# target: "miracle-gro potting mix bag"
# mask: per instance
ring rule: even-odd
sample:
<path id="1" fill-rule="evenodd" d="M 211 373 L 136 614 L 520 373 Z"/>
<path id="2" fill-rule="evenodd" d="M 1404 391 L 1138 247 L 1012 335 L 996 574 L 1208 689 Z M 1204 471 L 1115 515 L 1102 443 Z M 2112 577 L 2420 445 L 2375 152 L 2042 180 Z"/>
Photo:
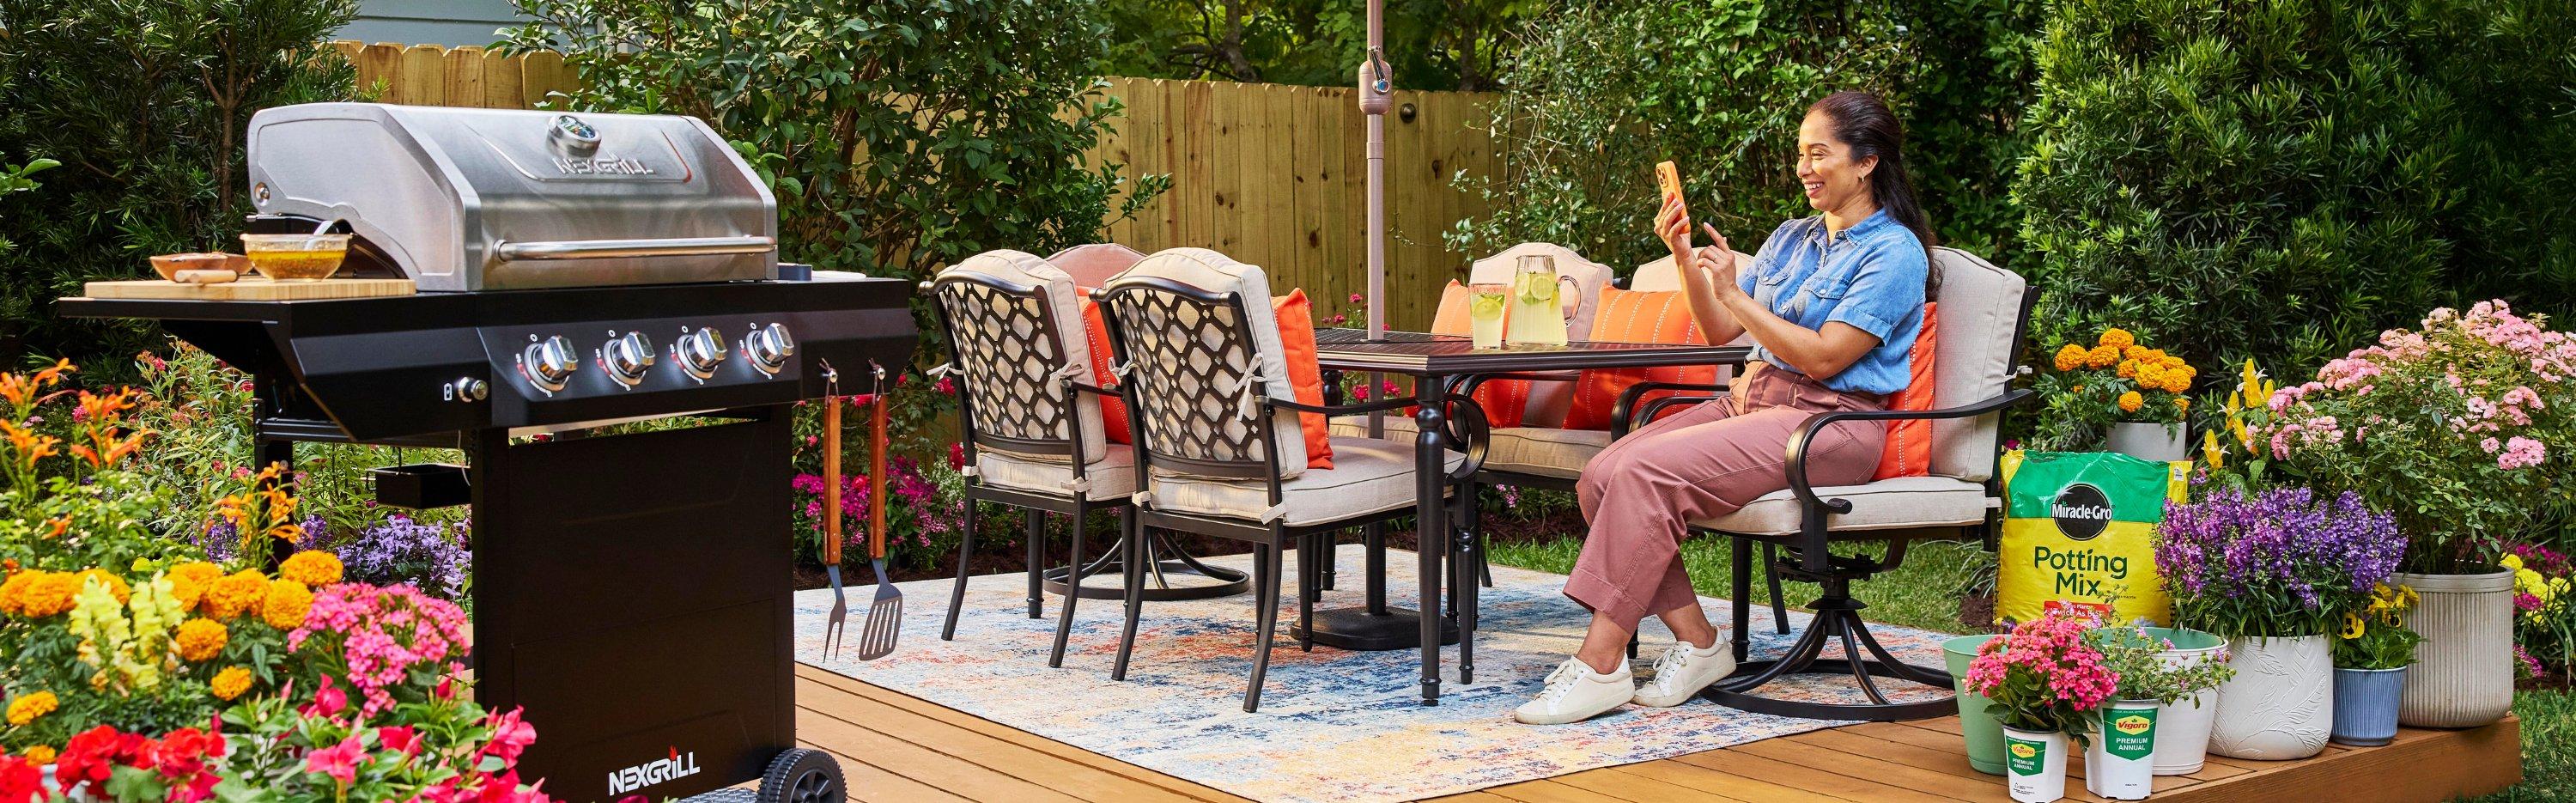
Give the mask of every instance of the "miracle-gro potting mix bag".
<path id="1" fill-rule="evenodd" d="M 2006 509 L 2000 541 L 1997 616 L 2019 621 L 2032 621 L 2050 610 L 2067 607 L 2088 608 L 2104 613 L 2106 622 L 2125 623 L 2144 618 L 2159 626 L 2171 623 L 2171 605 L 2154 562 L 2153 539 L 2167 500 L 2185 501 L 2191 462 L 2158 463 L 2118 453 L 2013 452 L 2003 458 L 2002 469 L 2006 487 Z"/>

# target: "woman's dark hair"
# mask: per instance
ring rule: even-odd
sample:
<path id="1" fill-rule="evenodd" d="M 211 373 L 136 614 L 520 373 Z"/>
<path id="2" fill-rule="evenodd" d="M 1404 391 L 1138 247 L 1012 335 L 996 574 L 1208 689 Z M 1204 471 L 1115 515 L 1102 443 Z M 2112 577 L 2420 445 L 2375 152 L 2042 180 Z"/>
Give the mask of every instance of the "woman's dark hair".
<path id="1" fill-rule="evenodd" d="M 1812 105 L 1809 112 L 1821 112 L 1833 121 L 1834 136 L 1852 149 L 1852 159 L 1878 157 L 1869 179 L 1873 198 L 1890 216 L 1913 232 L 1927 249 L 1938 243 L 1912 185 L 1903 156 L 1904 133 L 1895 115 L 1880 97 L 1868 91 L 1848 90 L 1831 94 Z"/>

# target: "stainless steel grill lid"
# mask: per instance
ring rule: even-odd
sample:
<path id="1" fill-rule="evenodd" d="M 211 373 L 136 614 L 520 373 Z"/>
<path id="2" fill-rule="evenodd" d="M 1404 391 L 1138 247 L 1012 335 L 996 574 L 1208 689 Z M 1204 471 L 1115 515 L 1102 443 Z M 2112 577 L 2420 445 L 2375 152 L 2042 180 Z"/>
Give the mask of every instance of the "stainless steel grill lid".
<path id="1" fill-rule="evenodd" d="M 255 114 L 248 133 L 249 191 L 260 214 L 341 219 L 423 291 L 466 291 L 776 279 L 776 199 L 723 139 L 696 117 L 571 113 L 326 102 L 271 108 Z"/>

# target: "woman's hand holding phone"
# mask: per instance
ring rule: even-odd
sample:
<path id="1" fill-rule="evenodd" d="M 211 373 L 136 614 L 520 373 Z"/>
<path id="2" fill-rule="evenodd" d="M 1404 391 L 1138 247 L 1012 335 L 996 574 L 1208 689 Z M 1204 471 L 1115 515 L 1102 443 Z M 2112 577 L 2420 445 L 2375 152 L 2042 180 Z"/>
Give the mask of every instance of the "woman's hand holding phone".
<path id="1" fill-rule="evenodd" d="M 1655 233 L 1659 240 L 1665 243 L 1678 264 L 1689 264 L 1693 254 L 1693 246 L 1687 210 L 1679 199 L 1666 199 L 1656 218 Z"/>

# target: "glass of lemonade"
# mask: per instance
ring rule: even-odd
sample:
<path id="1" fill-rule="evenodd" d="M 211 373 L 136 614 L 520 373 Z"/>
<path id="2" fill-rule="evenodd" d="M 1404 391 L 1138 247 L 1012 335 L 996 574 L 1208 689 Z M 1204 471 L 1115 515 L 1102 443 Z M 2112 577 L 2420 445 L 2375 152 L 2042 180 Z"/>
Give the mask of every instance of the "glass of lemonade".
<path id="1" fill-rule="evenodd" d="M 1502 347 L 1505 324 L 1505 310 L 1510 289 L 1509 285 L 1495 283 L 1471 285 L 1470 318 L 1473 349 L 1497 349 Z"/>

